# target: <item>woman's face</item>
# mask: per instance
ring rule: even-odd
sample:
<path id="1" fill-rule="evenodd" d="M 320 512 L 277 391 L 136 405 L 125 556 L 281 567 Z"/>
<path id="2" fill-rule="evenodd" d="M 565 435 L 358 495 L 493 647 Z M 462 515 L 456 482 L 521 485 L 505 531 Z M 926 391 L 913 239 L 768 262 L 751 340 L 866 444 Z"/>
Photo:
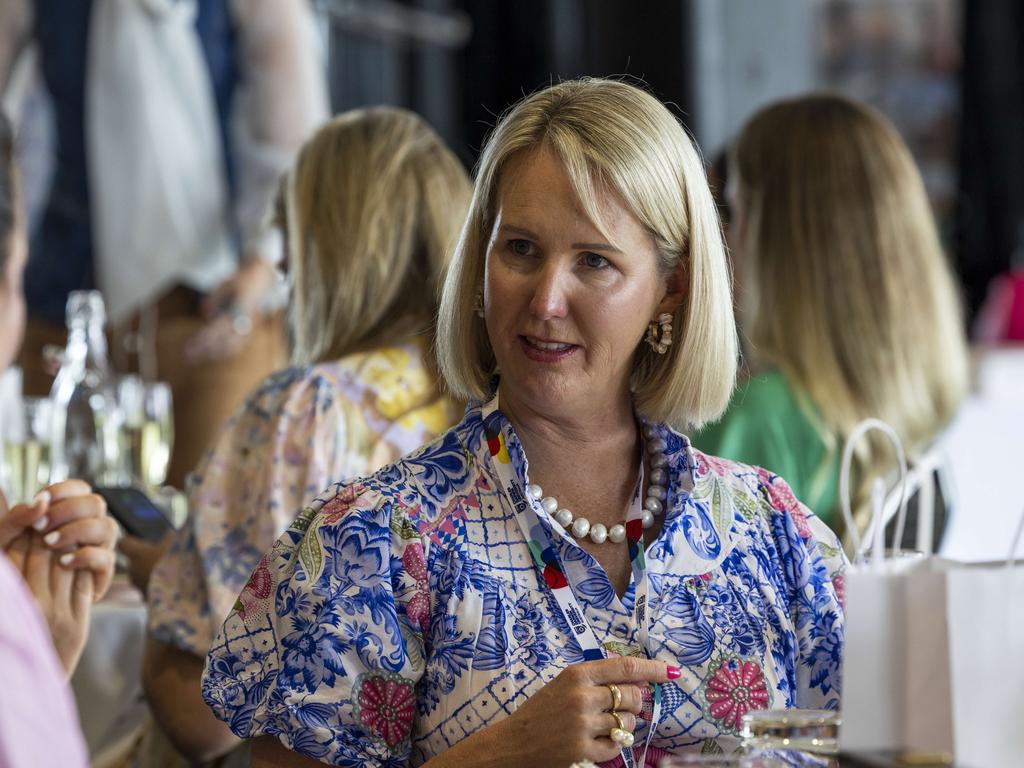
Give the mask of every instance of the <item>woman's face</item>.
<path id="1" fill-rule="evenodd" d="M 25 320 L 25 304 L 22 283 L 22 278 L 27 258 L 28 249 L 24 226 L 24 218 L 20 211 L 20 204 L 16 192 L 15 207 L 17 211 L 14 227 L 6 242 L 0 243 L 6 254 L 5 266 L 0 275 L 0 351 L 0 370 L 4 370 L 13 362 L 21 343 Z"/>
<path id="2" fill-rule="evenodd" d="M 627 397 L 634 355 L 649 322 L 661 311 L 671 311 L 679 302 L 678 296 L 666 295 L 669 282 L 663 273 L 651 235 L 614 193 L 599 196 L 600 209 L 613 243 L 608 241 L 587 217 L 556 154 L 544 147 L 509 160 L 499 183 L 495 219 L 488 247 L 485 271 L 485 317 L 489 338 L 500 370 L 502 397 L 513 396 L 541 414 L 554 408 L 566 413 L 588 407 L 604 410 Z"/>

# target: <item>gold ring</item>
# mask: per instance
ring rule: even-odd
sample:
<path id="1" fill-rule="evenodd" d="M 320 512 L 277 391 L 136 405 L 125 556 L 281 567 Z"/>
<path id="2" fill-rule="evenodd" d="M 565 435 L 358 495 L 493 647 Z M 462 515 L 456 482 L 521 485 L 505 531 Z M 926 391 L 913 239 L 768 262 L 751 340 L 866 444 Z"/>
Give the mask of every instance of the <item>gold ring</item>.
<path id="1" fill-rule="evenodd" d="M 613 710 L 610 713 L 616 722 L 616 726 L 609 730 L 609 739 L 614 743 L 618 744 L 623 748 L 631 748 L 635 740 L 634 734 L 624 729 L 624 724 L 619 713 Z"/>
<path id="2" fill-rule="evenodd" d="M 622 693 L 620 688 L 614 684 L 605 684 L 611 694 L 612 700 L 610 710 L 613 711 L 620 709 L 622 702 Z"/>

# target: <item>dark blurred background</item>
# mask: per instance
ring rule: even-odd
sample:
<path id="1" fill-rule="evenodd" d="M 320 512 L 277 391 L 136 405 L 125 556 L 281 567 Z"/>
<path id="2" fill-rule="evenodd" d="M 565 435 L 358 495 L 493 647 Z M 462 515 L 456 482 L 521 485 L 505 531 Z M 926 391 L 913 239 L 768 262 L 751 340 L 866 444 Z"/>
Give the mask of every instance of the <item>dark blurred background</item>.
<path id="1" fill-rule="evenodd" d="M 961 277 L 970 317 L 978 310 L 992 277 L 1024 262 L 1024 5 L 1016 0 L 683 0 L 630 3 L 600 0 L 318 0 L 329 51 L 332 103 L 335 111 L 372 103 L 402 104 L 423 114 L 471 166 L 496 116 L 524 94 L 552 81 L 584 75 L 623 75 L 643 80 L 662 100 L 669 102 L 699 143 L 709 163 L 727 147 L 729 139 L 750 113 L 768 101 L 813 89 L 834 89 L 873 104 L 893 120 L 914 152 L 929 191 L 945 243 Z"/>

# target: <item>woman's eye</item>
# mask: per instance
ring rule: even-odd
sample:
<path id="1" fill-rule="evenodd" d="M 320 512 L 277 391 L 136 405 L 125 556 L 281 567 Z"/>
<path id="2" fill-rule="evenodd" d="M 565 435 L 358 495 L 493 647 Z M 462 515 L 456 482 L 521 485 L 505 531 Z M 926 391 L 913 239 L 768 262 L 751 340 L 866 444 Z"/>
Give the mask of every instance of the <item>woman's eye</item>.
<path id="1" fill-rule="evenodd" d="M 586 266 L 593 269 L 602 269 L 609 265 L 608 259 L 596 253 L 585 253 L 583 259 L 583 261 Z"/>
<path id="2" fill-rule="evenodd" d="M 521 239 L 513 239 L 509 241 L 508 246 L 512 253 L 518 256 L 528 256 L 532 251 L 532 247 L 529 241 Z"/>

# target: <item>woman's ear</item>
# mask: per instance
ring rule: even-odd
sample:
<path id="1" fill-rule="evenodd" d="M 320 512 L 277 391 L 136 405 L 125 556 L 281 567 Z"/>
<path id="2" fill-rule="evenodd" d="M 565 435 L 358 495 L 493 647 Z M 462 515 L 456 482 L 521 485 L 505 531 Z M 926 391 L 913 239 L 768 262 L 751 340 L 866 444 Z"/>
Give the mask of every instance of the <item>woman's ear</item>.
<path id="1" fill-rule="evenodd" d="M 689 289 L 687 259 L 684 255 L 676 266 L 665 277 L 666 292 L 658 306 L 658 314 L 664 313 L 675 314 L 676 310 L 683 304 L 688 295 Z"/>

